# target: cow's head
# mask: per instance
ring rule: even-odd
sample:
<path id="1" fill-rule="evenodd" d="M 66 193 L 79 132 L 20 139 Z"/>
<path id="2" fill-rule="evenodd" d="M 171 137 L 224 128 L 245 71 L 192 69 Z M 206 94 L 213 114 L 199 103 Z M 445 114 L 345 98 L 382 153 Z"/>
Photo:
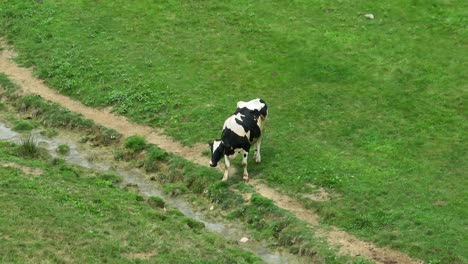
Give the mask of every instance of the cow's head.
<path id="1" fill-rule="evenodd" d="M 224 143 L 220 140 L 216 140 L 212 143 L 209 143 L 211 150 L 211 155 L 210 166 L 212 167 L 216 167 L 220 159 L 224 156 L 226 147 Z"/>

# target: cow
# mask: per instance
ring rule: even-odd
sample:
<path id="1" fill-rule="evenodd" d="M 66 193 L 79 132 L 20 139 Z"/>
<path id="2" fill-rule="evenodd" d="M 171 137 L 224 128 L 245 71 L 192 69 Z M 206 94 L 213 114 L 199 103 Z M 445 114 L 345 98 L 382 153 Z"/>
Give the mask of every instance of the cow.
<path id="1" fill-rule="evenodd" d="M 268 112 L 267 104 L 264 100 L 257 98 L 248 102 L 238 101 L 236 110 L 224 123 L 221 138 L 210 143 L 211 155 L 210 166 L 215 168 L 222 157 L 224 157 L 225 165 L 224 175 L 222 181 L 226 181 L 228 178 L 230 163 L 238 154 L 242 153 L 243 177 L 244 182 L 249 182 L 247 167 L 247 163 L 250 147 L 255 143 L 255 151 L 253 157 L 257 163 L 261 162 L 261 154 L 260 150 L 262 133 Z"/>

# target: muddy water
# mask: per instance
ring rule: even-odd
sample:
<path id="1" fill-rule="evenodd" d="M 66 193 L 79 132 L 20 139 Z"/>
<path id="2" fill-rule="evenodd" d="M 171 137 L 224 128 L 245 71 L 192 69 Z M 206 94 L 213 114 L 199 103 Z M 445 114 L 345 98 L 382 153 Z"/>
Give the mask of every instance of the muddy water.
<path id="1" fill-rule="evenodd" d="M 83 144 L 78 143 L 77 136 L 59 136 L 51 139 L 43 137 L 38 131 L 32 131 L 32 135 L 36 143 L 50 152 L 51 156 L 61 158 L 70 163 L 101 172 L 111 172 L 121 176 L 124 182 L 123 186 L 131 185 L 136 186 L 141 194 L 147 197 L 156 196 L 165 200 L 166 204 L 179 210 L 185 215 L 195 219 L 205 224 L 206 229 L 219 234 L 228 239 L 238 241 L 244 237 L 251 239 L 245 243 L 238 243 L 241 247 L 252 252 L 261 257 L 264 262 L 273 264 L 288 263 L 307 263 L 307 260 L 296 256 L 286 252 L 279 252 L 268 248 L 258 241 L 253 240 L 245 229 L 241 226 L 237 224 L 208 220 L 202 213 L 195 211 L 188 202 L 180 198 L 169 197 L 163 193 L 162 189 L 152 181 L 141 171 L 137 169 L 131 169 L 119 168 L 109 159 L 101 158 L 105 155 L 112 157 L 112 154 L 106 153 L 101 153 L 95 150 L 88 150 L 82 147 Z M 5 140 L 17 143 L 20 143 L 23 136 L 9 128 L 0 120 L 0 140 Z M 66 155 L 59 155 L 56 150 L 60 144 L 65 144 L 70 147 L 70 152 Z"/>
<path id="2" fill-rule="evenodd" d="M 14 139 L 18 137 L 19 134 L 13 131 L 7 127 L 2 123 L 0 123 L 0 140 L 9 140 L 9 141 Z"/>

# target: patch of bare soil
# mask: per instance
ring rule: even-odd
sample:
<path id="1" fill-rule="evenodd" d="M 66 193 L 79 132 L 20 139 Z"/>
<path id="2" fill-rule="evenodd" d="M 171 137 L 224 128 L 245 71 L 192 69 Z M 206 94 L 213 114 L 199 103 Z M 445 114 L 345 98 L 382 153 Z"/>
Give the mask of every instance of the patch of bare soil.
<path id="1" fill-rule="evenodd" d="M 123 253 L 122 256 L 128 259 L 133 260 L 147 260 L 154 256 L 155 256 L 159 253 L 155 250 L 153 250 L 153 251 L 137 253 Z"/>
<path id="2" fill-rule="evenodd" d="M 332 195 L 326 191 L 322 187 L 318 187 L 314 185 L 309 184 L 313 189 L 317 189 L 317 191 L 313 193 L 308 194 L 304 194 L 303 196 L 310 199 L 314 201 L 321 202 L 330 200 L 332 197 Z"/>
<path id="3" fill-rule="evenodd" d="M 205 166 L 209 165 L 209 159 L 201 154 L 206 148 L 205 144 L 196 145 L 193 147 L 187 147 L 175 141 L 168 136 L 163 134 L 163 130 L 159 129 L 155 129 L 137 124 L 131 122 L 124 117 L 115 115 L 108 110 L 102 110 L 91 108 L 60 94 L 49 88 L 40 80 L 34 78 L 31 69 L 22 68 L 10 60 L 16 56 L 13 52 L 0 42 L 0 45 L 4 47 L 0 55 L 0 72 L 4 73 L 21 86 L 23 92 L 29 94 L 37 94 L 47 100 L 58 103 L 63 107 L 75 112 L 80 113 L 86 118 L 92 120 L 96 123 L 113 129 L 121 133 L 125 136 L 140 135 L 146 137 L 149 143 L 154 143 L 167 152 L 171 152 L 187 159 L 195 163 Z M 370 243 L 361 240 L 343 231 L 336 229 L 330 231 L 324 230 L 317 232 L 319 236 L 325 238 L 330 245 L 338 247 L 340 253 L 353 256 L 358 256 L 372 260 L 378 263 L 422 263 L 421 261 L 412 259 L 404 254 L 393 250 L 378 247 Z M 312 211 L 305 209 L 300 202 L 269 187 L 257 181 L 252 180 L 251 183 L 255 188 L 258 193 L 274 201 L 276 205 L 295 214 L 298 218 L 303 220 L 310 224 L 312 227 L 319 228 L 319 216 Z M 134 253 L 127 258 L 144 258 L 149 255 L 157 253 L 149 252 L 151 253 Z M 319 194 L 315 199 L 326 199 Z"/>
<path id="4" fill-rule="evenodd" d="M 319 230 L 316 234 L 320 237 L 325 238 L 330 245 L 338 247 L 340 252 L 344 254 L 357 257 L 358 256 L 372 260 L 377 263 L 388 264 L 400 264 L 423 263 L 425 262 L 413 259 L 406 255 L 400 252 L 385 248 L 379 247 L 371 243 L 363 241 L 352 235 L 336 228 L 331 229 L 333 230 Z"/>
<path id="5" fill-rule="evenodd" d="M 0 166 L 4 167 L 8 167 L 15 168 L 21 170 L 24 174 L 29 175 L 35 176 L 39 176 L 44 173 L 43 172 L 41 169 L 37 168 L 33 168 L 21 165 L 16 163 L 0 161 Z"/>
<path id="6" fill-rule="evenodd" d="M 277 206 L 281 208 L 285 209 L 291 212 L 301 219 L 305 221 L 312 226 L 315 227 L 319 225 L 319 218 L 317 214 L 310 210 L 304 208 L 300 202 L 267 186 L 263 184 L 257 180 L 251 180 L 251 183 L 254 187 L 257 192 L 263 196 L 274 201 Z"/>

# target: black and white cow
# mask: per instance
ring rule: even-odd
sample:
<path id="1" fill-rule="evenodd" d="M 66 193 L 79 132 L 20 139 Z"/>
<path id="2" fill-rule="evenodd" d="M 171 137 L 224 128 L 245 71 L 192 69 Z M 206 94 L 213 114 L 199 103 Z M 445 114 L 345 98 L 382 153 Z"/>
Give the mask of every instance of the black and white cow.
<path id="1" fill-rule="evenodd" d="M 228 179 L 228 172 L 230 165 L 230 160 L 234 159 L 241 152 L 243 157 L 242 164 L 244 169 L 243 176 L 243 181 L 248 181 L 247 162 L 249 152 L 251 145 L 255 144 L 255 149 L 254 158 L 257 163 L 261 162 L 260 145 L 261 147 L 261 138 L 264 125 L 268 112 L 267 106 L 264 100 L 260 99 L 255 99 L 248 102 L 239 101 L 237 104 L 237 109 L 224 123 L 221 139 L 210 143 L 212 156 L 210 163 L 210 167 L 216 167 L 221 158 L 224 156 L 225 160 L 225 168 L 223 180 L 224 181 Z"/>

